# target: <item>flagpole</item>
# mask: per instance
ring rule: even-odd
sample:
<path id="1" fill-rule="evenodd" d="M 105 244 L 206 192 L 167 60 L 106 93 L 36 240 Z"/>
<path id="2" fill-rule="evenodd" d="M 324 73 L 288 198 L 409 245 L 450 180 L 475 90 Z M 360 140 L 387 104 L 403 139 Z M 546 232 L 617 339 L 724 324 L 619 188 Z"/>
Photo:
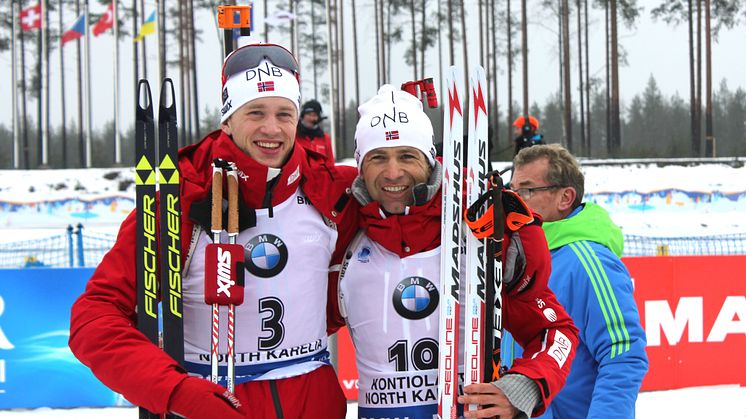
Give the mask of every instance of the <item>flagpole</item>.
<path id="1" fill-rule="evenodd" d="M 156 48 L 157 52 L 158 73 L 158 77 L 162 79 L 165 78 L 165 67 L 162 62 L 163 53 L 164 53 L 161 43 L 161 39 L 165 37 L 161 32 L 163 22 L 161 22 L 161 0 L 156 0 L 156 17 L 155 22 L 156 26 L 155 30 L 157 38 L 157 44 Z M 158 85 L 160 88 L 160 81 Z"/>
<path id="2" fill-rule="evenodd" d="M 330 2 L 329 0 L 325 0 L 325 4 L 327 16 L 327 33 L 328 41 L 327 39 L 328 46 L 327 50 L 329 83 L 329 96 L 331 113 L 329 111 L 330 119 L 330 127 L 331 147 L 336 156 L 338 152 L 336 148 L 336 130 L 335 128 L 336 124 L 335 120 L 336 116 L 334 111 L 335 107 L 335 96 L 334 91 L 335 87 L 334 83 L 333 66 L 332 56 L 333 58 L 332 43 L 331 16 Z"/>
<path id="3" fill-rule="evenodd" d="M 40 96 L 42 101 L 41 114 L 41 167 L 48 167 L 49 118 L 49 94 L 48 39 L 48 7 L 47 0 L 41 0 L 41 15 L 42 23 L 41 28 L 42 44 L 42 48 L 40 60 L 43 60 L 41 68 L 41 89 Z"/>
<path id="4" fill-rule="evenodd" d="M 81 48 L 81 39 L 79 38 L 75 40 L 76 46 L 76 78 L 77 82 L 76 87 L 77 93 L 76 97 L 77 115 L 77 145 L 78 151 L 76 167 L 81 168 L 85 166 L 85 131 L 84 127 L 83 82 L 82 77 L 83 71 L 82 66 L 83 60 L 81 51 L 85 52 Z M 75 12 L 76 16 L 80 16 L 80 0 L 75 0 Z M 86 29 L 86 33 L 88 29 L 88 16 L 84 16 Z"/>
<path id="5" fill-rule="evenodd" d="M 85 63 L 84 67 L 85 73 L 85 95 L 84 95 L 86 107 L 84 114 L 85 120 L 85 167 L 90 169 L 91 165 L 91 112 L 91 86 L 90 57 L 90 31 L 86 27 L 84 44 L 85 54 Z M 84 12 L 86 25 L 89 21 L 89 4 L 88 0 L 84 0 Z"/>
<path id="6" fill-rule="evenodd" d="M 20 166 L 19 157 L 19 140 L 17 118 L 17 93 L 18 87 L 16 71 L 17 71 L 16 44 L 15 38 L 17 29 L 16 22 L 16 0 L 11 0 L 11 9 L 12 31 L 11 37 L 12 53 L 12 63 L 11 80 L 13 88 L 12 89 L 12 121 L 13 143 L 13 167 L 18 170 Z"/>
<path id="7" fill-rule="evenodd" d="M 64 53 L 62 45 L 60 41 L 59 53 L 60 61 L 60 89 L 61 95 L 60 99 L 61 105 L 61 120 L 62 149 L 62 167 L 67 169 L 67 151 L 66 124 L 65 88 L 64 59 Z M 63 33 L 63 14 L 62 7 L 58 7 L 60 32 Z"/>
<path id="8" fill-rule="evenodd" d="M 119 38 L 118 15 L 118 0 L 112 0 L 113 8 L 114 45 L 114 110 L 115 122 L 114 126 L 115 136 L 115 156 L 114 160 L 116 165 L 122 165 L 121 152 L 120 121 L 119 108 Z"/>
<path id="9" fill-rule="evenodd" d="M 36 34 L 37 45 L 36 56 L 36 74 L 39 85 L 37 92 L 37 100 L 36 107 L 37 113 L 35 138 L 36 146 L 35 155 L 36 159 L 35 164 L 37 168 L 41 165 L 42 160 L 43 142 L 43 122 L 44 120 L 43 111 L 43 49 L 43 21 L 38 27 L 38 31 Z M 40 2 L 38 5 L 40 14 L 39 18 L 41 23 L 43 13 L 42 6 Z"/>
<path id="10" fill-rule="evenodd" d="M 26 81 L 25 70 L 25 49 L 23 28 L 22 25 L 19 32 L 18 30 L 20 50 L 20 70 L 21 92 L 22 100 L 20 101 L 21 113 L 21 125 L 23 138 L 22 139 L 23 162 L 22 167 L 25 171 L 30 168 L 30 164 L 28 130 L 28 118 Z M 19 1 L 19 7 L 21 4 Z"/>

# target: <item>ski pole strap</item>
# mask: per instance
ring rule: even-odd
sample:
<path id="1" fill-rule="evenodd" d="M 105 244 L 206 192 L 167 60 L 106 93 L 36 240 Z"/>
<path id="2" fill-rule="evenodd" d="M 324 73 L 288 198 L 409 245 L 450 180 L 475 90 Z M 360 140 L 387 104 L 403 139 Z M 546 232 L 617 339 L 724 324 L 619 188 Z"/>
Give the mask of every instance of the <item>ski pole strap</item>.
<path id="1" fill-rule="evenodd" d="M 494 222 L 495 214 L 493 191 L 488 190 L 477 199 L 464 213 L 464 218 L 467 225 L 476 238 L 480 239 L 489 238 L 493 238 L 495 224 Z M 518 194 L 511 190 L 503 188 L 501 188 L 501 201 L 505 218 L 505 225 L 512 231 L 516 231 L 525 225 L 531 224 L 534 220 L 533 214 L 527 205 Z M 486 211 L 480 216 L 480 210 L 484 205 L 488 205 Z"/>
<path id="2" fill-rule="evenodd" d="M 237 169 L 235 164 L 231 163 L 227 170 L 228 200 L 228 224 L 227 231 L 230 239 L 231 238 L 233 243 L 239 232 L 239 225 L 238 220 L 239 216 L 238 201 L 238 184 Z"/>

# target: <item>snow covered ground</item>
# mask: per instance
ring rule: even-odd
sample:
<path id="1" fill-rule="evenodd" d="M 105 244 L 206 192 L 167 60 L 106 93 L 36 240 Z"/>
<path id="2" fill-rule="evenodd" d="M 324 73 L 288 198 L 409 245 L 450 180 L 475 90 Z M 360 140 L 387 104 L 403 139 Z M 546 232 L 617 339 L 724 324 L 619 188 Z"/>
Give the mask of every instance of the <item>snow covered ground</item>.
<path id="1" fill-rule="evenodd" d="M 746 387 L 730 386 L 716 386 L 641 393 L 638 398 L 636 410 L 637 419 L 647 419 L 676 418 L 680 419 L 697 418 L 740 419 L 746 418 Z M 98 419 L 104 417 L 108 419 L 131 419 L 137 417 L 137 408 L 107 408 L 105 409 L 72 409 L 60 410 L 42 409 L 10 411 L 0 411 L 0 418 L 5 419 Z M 356 403 L 348 403 L 347 419 L 356 419 Z"/>
<path id="2" fill-rule="evenodd" d="M 746 232 L 746 217 L 738 215 L 746 213 L 746 166 L 735 168 L 729 165 L 712 163 L 698 165 L 635 163 L 615 166 L 583 165 L 586 181 L 585 200 L 595 202 L 606 208 L 625 233 L 653 236 L 684 235 L 706 235 Z M 7 233 L 0 240 L 43 237 L 53 231 L 55 235 L 70 224 L 82 223 L 85 227 L 113 233 L 125 216 L 134 206 L 134 171 L 130 167 L 117 169 L 0 171 L 0 225 Z M 494 163 L 495 168 L 507 167 L 507 163 Z"/>

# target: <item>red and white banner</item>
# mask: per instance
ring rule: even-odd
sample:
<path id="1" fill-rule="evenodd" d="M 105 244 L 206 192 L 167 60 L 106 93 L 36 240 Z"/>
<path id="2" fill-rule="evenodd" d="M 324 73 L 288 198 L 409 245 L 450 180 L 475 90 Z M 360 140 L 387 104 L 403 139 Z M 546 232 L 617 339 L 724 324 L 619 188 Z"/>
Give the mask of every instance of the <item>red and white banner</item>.
<path id="1" fill-rule="evenodd" d="M 635 282 L 635 297 L 647 338 L 647 351 L 650 363 L 649 371 L 643 382 L 642 390 L 657 390 L 721 384 L 739 384 L 746 387 L 746 364 L 742 359 L 746 341 L 746 256 L 693 256 L 689 257 L 636 257 L 623 259 Z"/>

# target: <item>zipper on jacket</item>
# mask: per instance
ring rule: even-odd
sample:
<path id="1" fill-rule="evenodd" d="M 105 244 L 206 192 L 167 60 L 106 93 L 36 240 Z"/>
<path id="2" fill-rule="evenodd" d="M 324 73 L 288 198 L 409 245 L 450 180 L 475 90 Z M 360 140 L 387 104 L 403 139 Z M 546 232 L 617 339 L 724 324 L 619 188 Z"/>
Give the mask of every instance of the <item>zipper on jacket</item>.
<path id="1" fill-rule="evenodd" d="M 281 176 L 277 176 L 270 180 L 267 184 L 266 192 L 264 198 L 263 202 L 262 207 L 268 209 L 268 214 L 270 218 L 273 218 L 272 194 L 272 193 L 278 182 Z"/>

